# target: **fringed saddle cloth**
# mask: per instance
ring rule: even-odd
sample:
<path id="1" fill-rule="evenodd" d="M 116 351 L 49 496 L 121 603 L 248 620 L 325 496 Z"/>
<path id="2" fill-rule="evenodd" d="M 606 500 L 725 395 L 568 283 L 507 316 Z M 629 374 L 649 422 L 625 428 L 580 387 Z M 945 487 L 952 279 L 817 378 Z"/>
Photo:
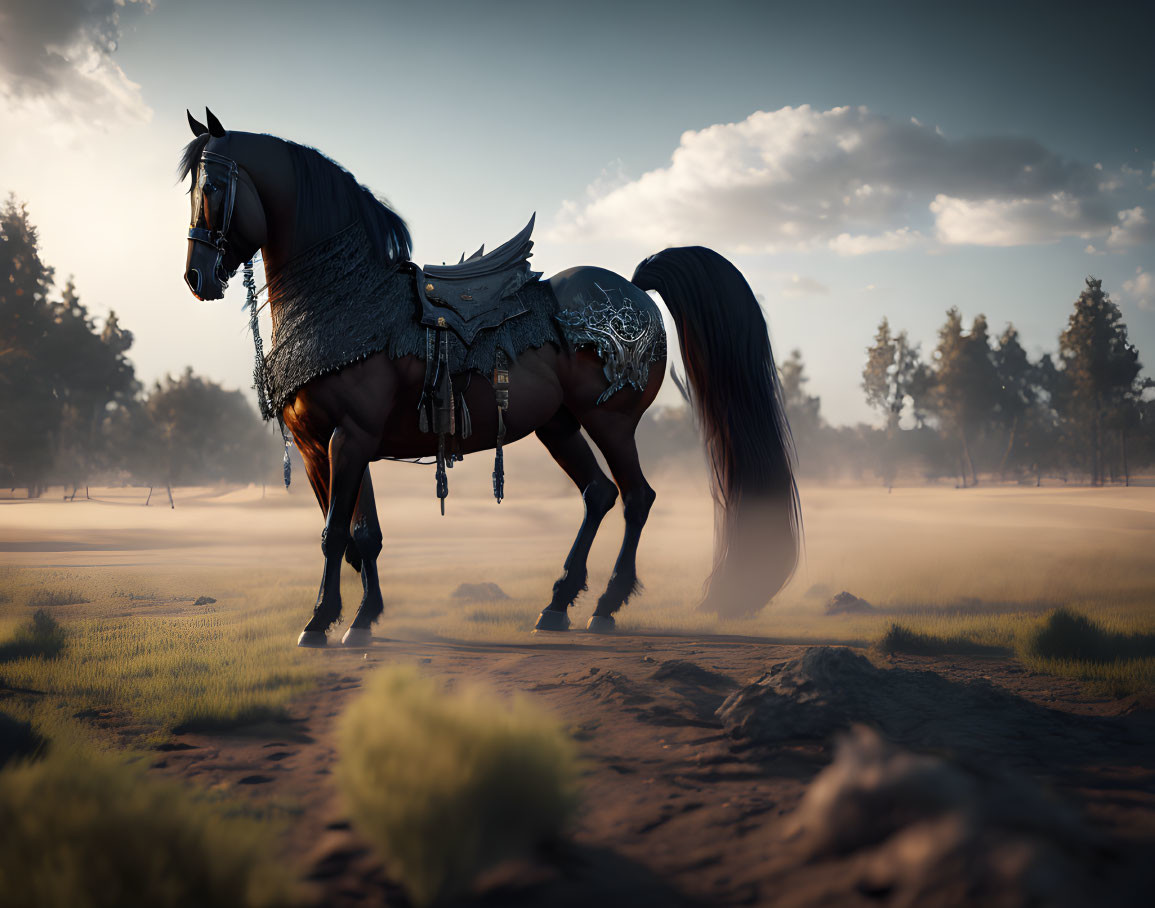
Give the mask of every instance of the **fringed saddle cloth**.
<path id="1" fill-rule="evenodd" d="M 469 372 L 492 377 L 498 409 L 499 431 L 494 473 L 494 494 L 499 502 L 503 496 L 503 411 L 508 405 L 509 366 L 523 351 L 550 343 L 564 345 L 557 320 L 558 306 L 552 290 L 529 266 L 533 218 L 521 233 L 486 256 L 481 250 L 456 265 L 419 268 L 410 262 L 387 264 L 371 254 L 367 236 L 359 221 L 302 254 L 269 279 L 270 299 L 274 299 L 272 347 L 263 363 L 270 411 L 278 414 L 300 388 L 313 379 L 383 351 L 390 359 L 410 355 L 426 360 L 426 376 L 418 419 L 422 430 L 438 435 L 437 492 L 443 510 L 448 490 L 445 469 L 461 458 L 457 443 L 471 434 L 471 421 L 463 396 Z"/>

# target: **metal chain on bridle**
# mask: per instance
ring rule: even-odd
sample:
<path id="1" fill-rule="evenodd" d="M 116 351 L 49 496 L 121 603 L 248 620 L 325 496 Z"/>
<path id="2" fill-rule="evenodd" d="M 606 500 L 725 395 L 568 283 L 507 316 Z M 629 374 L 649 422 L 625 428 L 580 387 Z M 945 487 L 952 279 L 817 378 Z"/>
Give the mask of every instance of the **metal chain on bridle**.
<path id="1" fill-rule="evenodd" d="M 253 378 L 258 400 L 258 405 L 261 416 L 266 421 L 276 417 L 284 448 L 283 463 L 283 477 L 286 488 L 290 487 L 291 475 L 290 447 L 292 440 L 285 429 L 282 413 L 274 411 L 269 401 L 269 383 L 258 319 L 258 293 L 255 282 L 253 260 L 244 262 L 243 271 L 243 285 L 246 290 L 246 300 L 245 307 L 249 309 L 250 323 L 254 343 L 255 357 Z"/>

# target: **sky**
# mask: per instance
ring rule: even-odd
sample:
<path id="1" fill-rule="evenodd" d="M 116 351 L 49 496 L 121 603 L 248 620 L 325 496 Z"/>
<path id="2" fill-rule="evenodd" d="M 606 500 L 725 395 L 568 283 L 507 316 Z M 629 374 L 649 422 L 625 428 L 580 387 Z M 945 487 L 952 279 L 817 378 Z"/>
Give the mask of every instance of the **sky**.
<path id="1" fill-rule="evenodd" d="M 183 284 L 188 202 L 174 175 L 177 154 L 190 137 L 184 110 L 210 107 L 227 128 L 270 133 L 318 147 L 387 199 L 411 224 L 418 263 L 438 263 L 511 237 L 537 211 L 534 266 L 548 274 L 583 263 L 629 273 L 642 258 L 668 245 L 714 247 L 739 265 L 764 306 L 777 358 L 800 349 L 826 418 L 835 425 L 875 419 L 858 387 L 866 349 L 883 315 L 930 353 L 948 307 L 987 316 L 996 336 L 1012 321 L 1031 355 L 1052 351 L 1086 275 L 1099 277 L 1122 309 L 1132 340 L 1155 375 L 1155 55 L 1150 54 L 1155 5 L 1035 3 L 662 2 L 429 0 L 425 2 L 257 0 L 0 0 L 0 192 L 26 202 L 59 282 L 74 274 L 82 300 L 98 315 L 113 309 L 137 339 L 130 354 L 145 382 L 189 367 L 229 386 L 250 389 L 253 353 L 238 278 L 222 302 L 198 303 Z"/>

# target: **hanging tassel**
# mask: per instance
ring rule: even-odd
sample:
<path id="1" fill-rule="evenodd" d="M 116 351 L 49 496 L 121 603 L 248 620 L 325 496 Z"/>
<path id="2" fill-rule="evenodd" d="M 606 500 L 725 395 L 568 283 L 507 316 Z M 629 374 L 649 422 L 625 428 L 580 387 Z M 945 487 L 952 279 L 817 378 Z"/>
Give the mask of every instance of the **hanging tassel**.
<path id="1" fill-rule="evenodd" d="M 289 490 L 291 482 L 291 470 L 290 447 L 292 443 L 292 438 L 285 428 L 282 415 L 278 415 L 278 424 L 284 446 L 283 461 L 283 477 L 285 488 Z"/>

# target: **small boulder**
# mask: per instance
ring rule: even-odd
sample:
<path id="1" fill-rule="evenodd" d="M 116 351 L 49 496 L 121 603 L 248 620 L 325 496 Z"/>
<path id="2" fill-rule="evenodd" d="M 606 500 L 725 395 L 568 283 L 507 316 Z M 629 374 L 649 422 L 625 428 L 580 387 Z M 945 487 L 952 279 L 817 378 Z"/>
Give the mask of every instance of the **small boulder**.
<path id="1" fill-rule="evenodd" d="M 215 598 L 208 596 L 200 596 L 194 601 L 194 606 L 199 606 L 217 603 Z"/>
<path id="2" fill-rule="evenodd" d="M 466 602 L 489 602 L 506 600 L 510 598 L 496 583 L 490 582 L 480 583 L 462 583 L 452 594 L 452 598 Z"/>
<path id="3" fill-rule="evenodd" d="M 895 745 L 870 728 L 856 726 L 840 739 L 833 763 L 816 777 L 788 822 L 791 847 L 798 849 L 799 865 L 823 859 L 828 886 L 852 886 L 857 893 L 885 893 L 888 905 L 925 905 L 1074 906 L 1088 904 L 1140 904 L 1124 892 L 1126 874 L 1113 873 L 1119 861 L 1101 837 L 1082 822 L 1075 813 L 1037 787 L 1030 777 L 974 769 L 943 756 L 918 754 Z"/>
<path id="4" fill-rule="evenodd" d="M 848 614 L 861 614 L 874 612 L 874 608 L 870 603 L 846 591 L 844 591 L 834 596 L 827 604 L 825 608 L 825 614 L 829 615 Z"/>

